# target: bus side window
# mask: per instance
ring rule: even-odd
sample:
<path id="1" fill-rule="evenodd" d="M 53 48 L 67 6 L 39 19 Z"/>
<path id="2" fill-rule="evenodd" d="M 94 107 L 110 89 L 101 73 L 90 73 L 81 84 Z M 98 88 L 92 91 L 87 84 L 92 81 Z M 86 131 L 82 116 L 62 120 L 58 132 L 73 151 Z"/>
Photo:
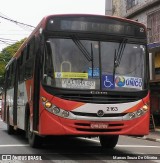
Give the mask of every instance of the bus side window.
<path id="1" fill-rule="evenodd" d="M 10 76 L 10 66 L 7 70 L 6 75 L 6 80 L 5 78 L 6 82 L 6 85 L 7 89 L 10 88 L 11 83 L 10 85 L 11 81 Z"/>
<path id="2" fill-rule="evenodd" d="M 9 66 L 7 72 L 6 80 L 7 84 L 7 88 L 12 88 L 14 86 L 15 74 L 15 67 L 16 65 L 14 60 Z"/>
<path id="3" fill-rule="evenodd" d="M 34 61 L 35 55 L 34 56 L 35 42 L 35 38 L 32 38 L 28 45 L 27 46 L 27 55 L 25 65 L 25 79 L 31 78 L 33 74 L 34 65 Z"/>
<path id="4" fill-rule="evenodd" d="M 11 75 L 10 73 L 11 79 L 11 87 L 14 87 L 14 83 L 16 74 L 14 73 L 16 73 L 15 68 L 16 70 L 16 66 L 15 61 L 11 64 Z"/>
<path id="5" fill-rule="evenodd" d="M 22 64 L 26 62 L 28 55 L 27 56 L 28 47 L 26 46 L 23 51 L 22 54 Z"/>
<path id="6" fill-rule="evenodd" d="M 23 51 L 18 59 L 18 64 L 19 78 L 19 82 L 23 82 L 24 80 L 24 76 L 25 68 L 24 64 L 25 66 L 24 62 L 25 64 L 25 55 L 24 51 Z"/>
<path id="7" fill-rule="evenodd" d="M 35 37 L 34 40 L 34 55 L 36 55 L 36 53 L 37 53 L 40 46 L 40 37 L 38 36 L 39 37 Z"/>
<path id="8" fill-rule="evenodd" d="M 9 82 L 8 85 L 10 89 L 12 86 L 12 63 L 9 67 L 8 82 Z"/>
<path id="9" fill-rule="evenodd" d="M 7 83 L 8 85 L 7 81 L 8 83 L 8 74 L 7 76 L 8 73 L 7 68 L 4 75 L 4 90 L 5 90 L 8 88 Z"/>
<path id="10" fill-rule="evenodd" d="M 52 58 L 53 60 L 52 56 L 52 52 L 53 54 L 54 52 L 53 50 L 53 53 L 51 48 L 50 42 L 46 42 L 45 52 L 44 59 L 44 71 L 43 69 L 44 73 L 43 71 L 44 75 L 43 73 L 44 82 L 47 84 L 53 84 L 54 82 L 54 74 L 53 63 Z M 53 47 L 55 46 L 53 45 L 52 45 Z"/>
<path id="11" fill-rule="evenodd" d="M 32 58 L 35 54 L 35 37 L 33 37 L 30 42 L 29 45 L 29 58 Z"/>

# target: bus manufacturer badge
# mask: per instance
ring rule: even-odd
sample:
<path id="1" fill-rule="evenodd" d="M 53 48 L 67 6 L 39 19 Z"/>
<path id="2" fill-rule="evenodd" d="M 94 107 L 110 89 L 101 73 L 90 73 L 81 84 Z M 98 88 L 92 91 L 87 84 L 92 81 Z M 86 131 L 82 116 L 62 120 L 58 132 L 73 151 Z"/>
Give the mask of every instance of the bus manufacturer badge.
<path id="1" fill-rule="evenodd" d="M 104 111 L 102 110 L 98 110 L 97 115 L 97 116 L 101 117 L 104 116 Z"/>

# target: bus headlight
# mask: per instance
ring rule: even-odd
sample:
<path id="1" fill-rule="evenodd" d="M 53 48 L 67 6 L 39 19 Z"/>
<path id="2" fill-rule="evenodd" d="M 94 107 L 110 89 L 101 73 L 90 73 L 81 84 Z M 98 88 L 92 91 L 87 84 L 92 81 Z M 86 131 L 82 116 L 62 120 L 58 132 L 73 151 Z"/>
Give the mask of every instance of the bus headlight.
<path id="1" fill-rule="evenodd" d="M 143 107 L 133 112 L 127 114 L 124 118 L 126 120 L 128 120 L 129 118 L 129 120 L 140 117 L 141 116 L 145 114 L 149 109 L 150 108 L 146 105 L 143 106 Z"/>
<path id="2" fill-rule="evenodd" d="M 54 105 L 50 102 L 44 97 L 42 97 L 42 101 L 44 108 L 48 111 L 53 114 L 61 117 L 66 118 L 70 116 L 70 112 L 62 109 Z"/>
<path id="3" fill-rule="evenodd" d="M 140 116 L 143 115 L 143 111 L 144 110 L 140 109 L 138 110 L 137 110 L 136 114 L 138 115 L 136 116 Z"/>
<path id="4" fill-rule="evenodd" d="M 53 107 L 52 110 L 54 114 L 59 114 L 60 113 L 60 109 L 57 107 Z"/>
<path id="5" fill-rule="evenodd" d="M 62 110 L 62 116 L 64 117 L 68 117 L 69 116 L 69 112 L 64 110 L 63 112 Z"/>
<path id="6" fill-rule="evenodd" d="M 134 116 L 136 116 L 134 112 L 133 113 L 129 113 L 129 118 L 132 119 L 136 117 Z"/>

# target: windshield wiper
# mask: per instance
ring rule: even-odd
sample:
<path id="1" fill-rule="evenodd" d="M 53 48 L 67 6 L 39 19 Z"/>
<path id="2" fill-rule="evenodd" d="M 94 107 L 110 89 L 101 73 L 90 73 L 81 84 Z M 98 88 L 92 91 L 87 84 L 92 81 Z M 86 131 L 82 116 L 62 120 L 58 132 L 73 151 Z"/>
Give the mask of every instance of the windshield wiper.
<path id="1" fill-rule="evenodd" d="M 127 39 L 123 39 L 123 40 L 119 45 L 117 53 L 115 51 L 115 54 L 114 63 L 115 61 L 114 66 L 117 67 L 120 65 L 120 64 L 123 53 L 127 42 Z"/>
<path id="2" fill-rule="evenodd" d="M 91 54 L 89 53 L 85 47 L 81 42 L 77 36 L 75 35 L 73 35 L 72 38 L 73 42 L 76 44 L 79 49 L 89 62 L 92 61 L 92 64 L 91 63 L 92 69 L 92 76 L 93 78 L 94 70 L 94 63 L 93 62 L 94 62 L 93 58 L 94 60 L 93 53 L 93 47 L 91 42 Z"/>
<path id="3" fill-rule="evenodd" d="M 93 79 L 94 69 L 94 61 L 93 58 L 94 60 L 93 53 L 93 47 L 91 42 L 91 55 L 92 67 L 92 77 Z"/>
<path id="4" fill-rule="evenodd" d="M 115 49 L 114 58 L 113 75 L 113 83 L 114 81 L 116 69 L 120 64 L 123 53 L 127 42 L 127 39 L 123 39 L 121 43 L 119 44 L 118 51 Z"/>
<path id="5" fill-rule="evenodd" d="M 116 68 L 116 48 L 115 51 L 114 56 L 114 60 L 113 73 L 113 83 L 114 81 Z"/>
<path id="6" fill-rule="evenodd" d="M 84 46 L 76 35 L 73 35 L 72 38 L 73 41 L 77 46 L 82 53 L 86 58 L 88 61 L 92 61 L 92 56 L 87 50 Z"/>

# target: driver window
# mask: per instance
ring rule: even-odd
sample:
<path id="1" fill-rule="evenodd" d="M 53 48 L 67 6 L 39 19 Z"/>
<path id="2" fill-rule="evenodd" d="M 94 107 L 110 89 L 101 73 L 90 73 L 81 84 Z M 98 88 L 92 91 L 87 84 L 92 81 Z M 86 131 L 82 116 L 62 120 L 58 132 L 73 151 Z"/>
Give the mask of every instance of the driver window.
<path id="1" fill-rule="evenodd" d="M 47 42 L 46 45 L 45 51 L 44 66 L 44 76 L 43 74 L 44 81 L 45 83 L 50 85 L 53 84 L 53 80 L 54 74 L 53 67 L 52 56 L 52 52 L 50 44 L 50 42 Z"/>

